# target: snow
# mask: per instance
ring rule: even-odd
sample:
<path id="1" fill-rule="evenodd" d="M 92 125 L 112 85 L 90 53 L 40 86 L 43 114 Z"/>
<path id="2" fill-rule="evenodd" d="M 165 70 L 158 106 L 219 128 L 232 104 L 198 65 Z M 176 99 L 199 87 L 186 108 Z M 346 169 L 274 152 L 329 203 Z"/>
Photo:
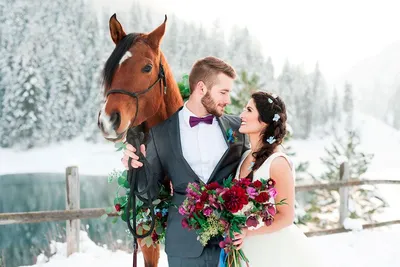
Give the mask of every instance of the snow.
<path id="1" fill-rule="evenodd" d="M 0 175 L 6 174 L 27 173 L 64 173 L 67 166 L 78 166 L 80 174 L 89 175 L 97 175 L 106 176 L 114 169 L 121 170 L 123 167 L 120 160 L 122 156 L 122 152 L 115 152 L 114 144 L 110 142 L 94 143 L 86 142 L 80 137 L 68 142 L 67 141 L 56 144 L 52 144 L 44 148 L 36 148 L 28 150 L 0 149 Z"/>
<path id="2" fill-rule="evenodd" d="M 363 229 L 363 225 L 361 220 L 357 219 L 353 219 L 348 217 L 344 219 L 343 226 L 346 229 L 355 231 L 359 231 Z"/>
<path id="3" fill-rule="evenodd" d="M 388 267 L 400 266 L 400 257 L 397 250 L 400 244 L 400 226 L 387 227 L 370 230 L 366 230 L 359 232 L 353 232 L 310 238 L 310 241 L 326 252 L 327 260 L 335 266 L 348 267 L 373 267 L 377 266 Z M 80 246 L 80 252 L 72 254 L 70 257 L 66 258 L 66 243 L 51 242 L 51 250 L 57 253 L 48 260 L 43 254 L 39 255 L 35 267 L 81 267 L 94 266 L 99 267 L 118 266 L 123 267 L 132 265 L 132 254 L 124 251 L 111 251 L 103 247 L 97 245 L 89 239 L 86 232 L 81 231 Z M 168 266 L 166 253 L 161 252 L 159 267 L 164 267 Z M 144 266 L 142 255 L 138 254 L 138 266 Z M 309 255 L 312 257 L 312 250 Z"/>

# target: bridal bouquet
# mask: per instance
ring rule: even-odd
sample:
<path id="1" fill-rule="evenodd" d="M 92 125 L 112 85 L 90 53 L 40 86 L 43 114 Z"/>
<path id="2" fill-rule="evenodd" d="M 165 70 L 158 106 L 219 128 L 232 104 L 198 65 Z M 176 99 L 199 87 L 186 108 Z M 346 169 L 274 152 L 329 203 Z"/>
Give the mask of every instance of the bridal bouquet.
<path id="1" fill-rule="evenodd" d="M 241 266 L 241 260 L 249 262 L 242 250 L 236 250 L 232 241 L 235 233 L 240 233 L 242 228 L 255 229 L 272 224 L 276 211 L 275 206 L 285 204 L 284 199 L 278 203 L 274 203 L 274 199 L 277 193 L 275 189 L 275 181 L 271 179 L 262 179 L 252 182 L 249 178 L 235 179 L 229 178 L 224 181 L 222 186 L 215 182 L 208 184 L 202 184 L 192 183 L 188 184 L 186 198 L 179 208 L 179 213 L 183 215 L 182 226 L 185 228 L 196 230 L 199 239 L 204 247 L 212 237 L 222 236 L 226 239 L 220 242 L 221 252 L 221 261 L 229 266 Z"/>

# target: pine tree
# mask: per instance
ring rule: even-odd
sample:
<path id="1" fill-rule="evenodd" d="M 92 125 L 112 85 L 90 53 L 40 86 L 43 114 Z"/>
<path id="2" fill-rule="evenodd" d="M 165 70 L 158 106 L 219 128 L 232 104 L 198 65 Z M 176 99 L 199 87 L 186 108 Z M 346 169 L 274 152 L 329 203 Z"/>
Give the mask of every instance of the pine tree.
<path id="1" fill-rule="evenodd" d="M 338 181 L 340 174 L 340 166 L 342 162 L 347 162 L 349 169 L 349 180 L 359 179 L 366 172 L 374 154 L 368 154 L 360 151 L 360 141 L 359 134 L 354 131 L 347 131 L 345 138 L 346 139 L 338 138 L 332 143 L 331 147 L 325 148 L 326 155 L 320 159 L 326 168 L 326 172 L 322 174 L 321 179 L 329 181 Z M 381 197 L 377 195 L 378 191 L 376 186 L 366 188 L 366 187 L 361 188 L 353 187 L 349 194 L 350 200 L 356 207 L 350 210 L 351 211 L 350 218 L 362 218 L 370 221 L 373 213 L 385 205 L 385 201 Z M 325 194 L 325 203 L 328 197 Z M 332 193 L 330 190 L 330 196 L 332 199 Z"/>
<path id="2" fill-rule="evenodd" d="M 237 85 L 235 88 L 234 95 L 231 97 L 232 105 L 231 111 L 235 114 L 239 114 L 241 111 L 247 104 L 251 97 L 254 92 L 259 91 L 262 86 L 258 76 L 254 74 L 250 77 L 247 72 L 243 71 L 239 75 L 239 79 L 235 81 Z"/>
<path id="3" fill-rule="evenodd" d="M 343 104 L 343 109 L 346 114 L 346 126 L 348 130 L 352 130 L 353 126 L 353 113 L 354 109 L 353 90 L 351 84 L 350 84 L 346 82 L 345 85 L 344 97 Z"/>

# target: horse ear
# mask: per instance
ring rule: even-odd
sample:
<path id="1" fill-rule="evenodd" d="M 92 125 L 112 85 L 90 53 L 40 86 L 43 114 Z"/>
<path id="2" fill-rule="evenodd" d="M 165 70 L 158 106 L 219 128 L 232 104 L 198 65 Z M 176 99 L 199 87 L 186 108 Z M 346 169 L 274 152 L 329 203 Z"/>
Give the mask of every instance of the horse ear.
<path id="1" fill-rule="evenodd" d="M 161 41 L 164 35 L 166 27 L 167 15 L 165 15 L 165 19 L 163 23 L 150 33 L 149 33 L 147 38 L 151 47 L 154 49 L 158 49 L 161 43 Z"/>
<path id="2" fill-rule="evenodd" d="M 116 45 L 126 36 L 126 34 L 123 29 L 116 17 L 116 16 L 115 12 L 111 17 L 109 21 L 110 34 L 113 41 Z"/>

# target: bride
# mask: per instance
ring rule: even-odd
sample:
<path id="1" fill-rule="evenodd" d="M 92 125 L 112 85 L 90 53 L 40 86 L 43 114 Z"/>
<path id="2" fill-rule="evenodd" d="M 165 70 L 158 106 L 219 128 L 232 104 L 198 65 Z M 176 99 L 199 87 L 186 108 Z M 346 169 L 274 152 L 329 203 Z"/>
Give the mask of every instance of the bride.
<path id="1" fill-rule="evenodd" d="M 275 187 L 278 193 L 275 199 L 276 203 L 285 198 L 286 205 L 276 206 L 277 213 L 272 224 L 268 226 L 264 225 L 256 230 L 242 229 L 241 234 L 236 234 L 234 243 L 238 249 L 242 249 L 249 260 L 250 267 L 272 266 L 277 267 L 306 267 L 327 266 L 321 260 L 317 260 L 315 250 L 309 240 L 297 226 L 293 224 L 294 219 L 295 185 L 295 172 L 294 167 L 289 157 L 278 149 L 286 134 L 286 121 L 287 117 L 285 105 L 281 98 L 275 95 L 263 92 L 255 92 L 240 116 L 242 122 L 239 132 L 247 134 L 252 148 L 244 153 L 236 173 L 236 178 L 250 178 L 254 181 L 261 178 L 266 179 L 271 178 L 276 182 Z"/>

